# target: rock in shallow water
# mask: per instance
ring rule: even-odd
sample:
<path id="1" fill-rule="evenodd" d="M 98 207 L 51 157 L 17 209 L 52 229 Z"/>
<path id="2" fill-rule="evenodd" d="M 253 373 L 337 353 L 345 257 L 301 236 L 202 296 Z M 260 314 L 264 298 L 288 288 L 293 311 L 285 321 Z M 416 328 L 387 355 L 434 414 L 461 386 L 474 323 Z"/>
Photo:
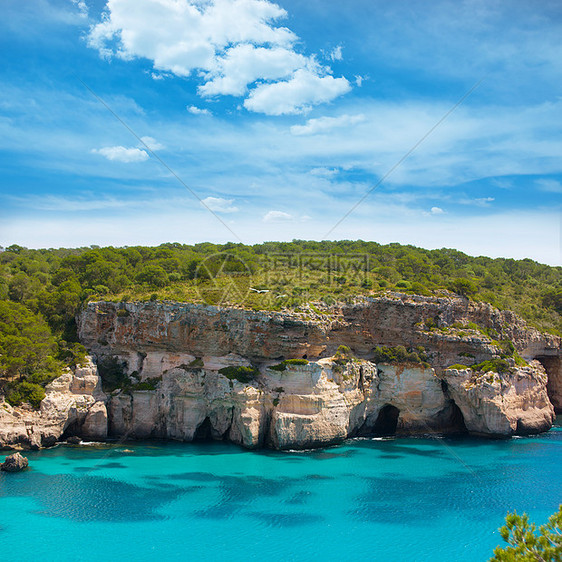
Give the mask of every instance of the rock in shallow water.
<path id="1" fill-rule="evenodd" d="M 18 472 L 28 468 L 29 463 L 27 458 L 23 457 L 20 453 L 16 453 L 9 456 L 7 456 L 4 463 L 0 464 L 0 470 L 8 472 Z"/>

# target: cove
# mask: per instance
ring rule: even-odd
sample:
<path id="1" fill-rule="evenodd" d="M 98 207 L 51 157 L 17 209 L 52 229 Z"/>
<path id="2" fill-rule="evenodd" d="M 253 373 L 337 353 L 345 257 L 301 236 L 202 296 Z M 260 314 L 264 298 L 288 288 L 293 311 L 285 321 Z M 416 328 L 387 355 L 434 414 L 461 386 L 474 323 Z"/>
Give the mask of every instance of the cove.
<path id="1" fill-rule="evenodd" d="M 141 442 L 86 446 L 61 446 L 27 453 L 32 469 L 22 474 L 0 474 L 0 542 L 3 551 L 24 560 L 89 561 L 100 560 L 152 560 L 156 557 L 168 560 L 449 560 L 487 560 L 501 540 L 497 530 L 508 510 L 527 511 L 535 523 L 544 523 L 562 499 L 562 430 L 560 417 L 550 432 L 537 436 L 485 441 L 468 438 L 389 438 L 349 440 L 339 447 L 303 452 L 250 451 L 220 442 L 177 443 L 169 442 Z"/>

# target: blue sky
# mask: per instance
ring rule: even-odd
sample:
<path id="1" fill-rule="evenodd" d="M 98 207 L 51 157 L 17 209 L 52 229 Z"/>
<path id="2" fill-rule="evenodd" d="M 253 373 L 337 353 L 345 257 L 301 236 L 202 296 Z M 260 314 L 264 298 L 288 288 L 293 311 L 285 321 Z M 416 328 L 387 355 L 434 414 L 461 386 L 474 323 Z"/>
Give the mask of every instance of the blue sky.
<path id="1" fill-rule="evenodd" d="M 3 0 L 0 27 L 0 160 L 2 171 L 0 198 L 0 245 L 16 243 L 32 247 L 213 242 L 307 239 L 357 239 L 407 243 L 429 248 L 454 247 L 475 255 L 529 257 L 545 263 L 560 264 L 562 159 L 562 7 L 558 1 L 481 1 L 283 0 L 276 3 L 258 0 Z M 386 178 L 387 173 L 479 81 L 479 86 Z M 383 182 L 334 229 L 335 224 L 383 178 Z M 131 128 L 132 134 L 98 99 Z"/>

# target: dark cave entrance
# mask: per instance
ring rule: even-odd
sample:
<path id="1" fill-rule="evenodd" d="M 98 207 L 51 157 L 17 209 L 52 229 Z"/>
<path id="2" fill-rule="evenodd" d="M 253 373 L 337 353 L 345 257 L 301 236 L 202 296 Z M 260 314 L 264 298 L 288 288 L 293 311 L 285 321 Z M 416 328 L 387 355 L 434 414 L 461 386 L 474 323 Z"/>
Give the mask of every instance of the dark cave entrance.
<path id="1" fill-rule="evenodd" d="M 450 396 L 448 385 L 446 381 L 442 378 L 441 383 L 441 387 L 444 394 L 448 401 L 447 405 L 437 416 L 437 430 L 444 433 L 461 434 L 468 433 L 462 412 L 456 403 Z"/>
<path id="2" fill-rule="evenodd" d="M 461 410 L 455 402 L 452 399 L 450 405 L 448 409 L 447 422 L 443 425 L 448 426 L 448 432 L 461 434 L 468 433 L 465 423 L 464 417 Z"/>
<path id="3" fill-rule="evenodd" d="M 562 371 L 561 358 L 555 355 L 551 356 L 544 355 L 546 356 L 537 356 L 534 359 L 540 362 L 544 368 L 548 376 L 547 385 L 547 393 L 549 398 L 555 409 L 556 413 L 562 413 L 562 402 L 561 398 L 562 382 L 560 379 L 562 378 Z"/>
<path id="4" fill-rule="evenodd" d="M 376 436 L 390 436 L 396 434 L 400 410 L 394 406 L 390 405 L 385 405 L 380 411 L 373 427 L 372 433 Z"/>
<path id="5" fill-rule="evenodd" d="M 195 441 L 208 441 L 212 440 L 212 426 L 209 417 L 206 417 L 202 423 L 198 426 L 195 432 L 193 439 Z"/>

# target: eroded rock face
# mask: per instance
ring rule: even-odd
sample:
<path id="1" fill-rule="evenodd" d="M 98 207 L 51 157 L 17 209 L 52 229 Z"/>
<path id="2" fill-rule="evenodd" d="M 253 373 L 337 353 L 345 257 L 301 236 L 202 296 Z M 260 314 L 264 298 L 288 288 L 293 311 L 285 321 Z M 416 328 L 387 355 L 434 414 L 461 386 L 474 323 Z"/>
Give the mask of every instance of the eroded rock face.
<path id="1" fill-rule="evenodd" d="M 508 437 L 517 434 L 522 435 L 542 432 L 551 428 L 555 416 L 554 409 L 547 396 L 547 376 L 541 364 L 535 361 L 527 367 L 519 367 L 508 373 L 500 375 L 492 372 L 484 373 L 476 373 L 470 370 L 448 370 L 445 374 L 449 393 L 462 412 L 467 429 L 474 434 L 480 435 Z"/>
<path id="2" fill-rule="evenodd" d="M 142 438 L 165 438 L 189 441 L 201 438 L 225 439 L 248 447 L 305 448 L 339 442 L 349 436 L 467 431 L 480 435 L 505 436 L 541 431 L 550 428 L 554 412 L 546 388 L 555 403 L 562 405 L 562 374 L 560 370 L 560 338 L 539 333 L 512 313 L 498 311 L 489 305 L 458 298 L 428 298 L 393 294 L 387 297 L 358 300 L 355 304 L 325 310 L 321 315 L 311 308 L 301 313 L 258 312 L 179 303 L 90 303 L 78 319 L 80 339 L 100 360 L 114 356 L 124 364 L 126 373 L 142 381 L 161 379 L 155 390 L 135 390 L 114 394 L 109 401 L 109 432 L 112 436 Z M 454 371 L 447 368 L 456 363 L 476 363 L 496 357 L 502 352 L 494 340 L 511 340 L 520 354 L 530 361 L 537 356 L 548 369 L 548 378 L 538 362 L 526 367 L 514 367 L 507 375 L 476 374 L 469 370 Z M 426 349 L 431 367 L 376 365 L 370 360 L 375 345 L 414 347 L 420 345 Z M 260 374 L 251 384 L 230 379 L 218 373 L 225 366 L 258 365 Z M 268 368 L 283 359 L 304 357 L 311 361 L 308 365 L 291 365 L 285 372 Z M 339 345 L 349 346 L 358 359 L 347 362 L 333 359 Z"/>
<path id="3" fill-rule="evenodd" d="M 101 388 L 101 382 L 95 366 L 89 358 L 86 365 L 76 368 L 74 372 L 66 372 L 46 386 L 46 396 L 43 400 L 38 411 L 23 407 L 13 407 L 5 402 L 0 402 L 0 446 L 20 445 L 29 448 L 38 448 L 42 446 L 52 446 L 68 429 L 79 434 L 83 426 L 89 438 L 100 440 L 107 437 L 107 413 L 105 407 L 106 397 Z"/>
<path id="4" fill-rule="evenodd" d="M 500 311 L 488 304 L 475 302 L 460 298 L 441 298 L 394 294 L 386 297 L 358 299 L 356 303 L 336 308 L 325 308 L 326 314 L 318 314 L 312 308 L 300 313 L 256 311 L 181 303 L 121 303 L 91 302 L 78 318 L 79 333 L 82 343 L 96 355 L 117 355 L 127 359 L 130 371 L 159 371 L 164 356 L 187 354 L 200 357 L 205 356 L 223 357 L 231 353 L 258 362 L 301 357 L 316 359 L 333 355 L 341 344 L 348 346 L 361 358 L 369 359 L 374 347 L 380 345 L 415 347 L 421 345 L 429 352 L 431 366 L 439 372 L 456 363 L 464 364 L 468 355 L 476 363 L 492 358 L 498 352 L 491 337 L 479 331 L 454 329 L 454 326 L 473 323 L 497 333 L 496 339 L 512 340 L 520 354 L 527 360 L 539 358 L 547 368 L 553 383 L 554 400 L 562 404 L 561 338 L 541 333 L 510 311 Z M 164 353 L 163 357 L 147 356 L 148 351 Z"/>
<path id="5" fill-rule="evenodd" d="M 110 433 L 116 437 L 141 438 L 163 438 L 190 441 L 203 438 L 224 439 L 251 448 L 265 446 L 280 449 L 304 449 L 338 443 L 349 437 L 378 435 L 444 433 L 468 430 L 476 435 L 507 436 L 543 431 L 551 427 L 554 412 L 546 393 L 546 376 L 540 364 L 518 368 L 505 375 L 489 374 L 477 375 L 471 371 L 448 370 L 438 376 L 433 368 L 411 365 L 396 366 L 375 364 L 364 360 L 352 360 L 342 364 L 341 359 L 327 358 L 304 365 L 290 365 L 282 372 L 264 366 L 254 382 L 245 383 L 225 377 L 214 368 L 224 364 L 219 358 L 209 358 L 202 367 L 181 366 L 167 370 L 155 390 L 120 392 L 110 398 Z"/>

